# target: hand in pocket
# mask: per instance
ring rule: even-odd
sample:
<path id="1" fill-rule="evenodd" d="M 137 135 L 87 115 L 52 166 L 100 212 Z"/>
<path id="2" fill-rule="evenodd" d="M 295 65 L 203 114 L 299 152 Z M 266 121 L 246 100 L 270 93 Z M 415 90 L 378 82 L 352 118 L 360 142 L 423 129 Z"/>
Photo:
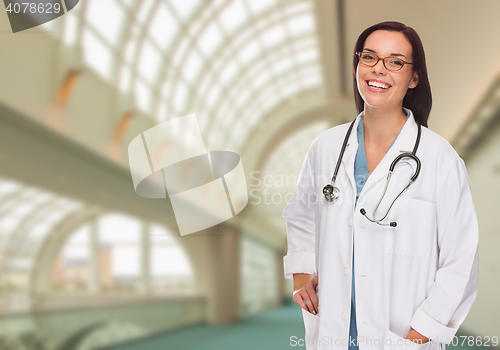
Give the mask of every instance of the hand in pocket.
<path id="1" fill-rule="evenodd" d="M 296 302 L 301 306 L 301 308 L 315 315 L 318 313 L 319 301 L 316 292 L 316 288 L 318 285 L 318 276 L 314 276 L 314 278 L 310 281 L 305 284 L 299 289 L 294 292 L 293 299 Z"/>

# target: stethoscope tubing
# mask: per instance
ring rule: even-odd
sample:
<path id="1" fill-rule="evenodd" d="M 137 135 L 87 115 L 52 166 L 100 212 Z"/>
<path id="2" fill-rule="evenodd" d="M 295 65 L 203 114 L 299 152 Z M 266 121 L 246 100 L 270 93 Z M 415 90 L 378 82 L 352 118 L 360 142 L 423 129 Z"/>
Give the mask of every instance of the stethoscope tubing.
<path id="1" fill-rule="evenodd" d="M 373 212 L 373 219 L 371 219 L 366 215 L 366 211 L 362 207 L 360 211 L 369 221 L 385 226 L 397 227 L 397 222 L 392 222 L 389 224 L 381 224 L 380 222 L 385 219 L 397 198 L 415 181 L 419 174 L 421 169 L 421 163 L 419 159 L 416 155 L 420 141 L 421 133 L 421 125 L 417 122 L 418 130 L 414 147 L 411 153 L 407 152 L 398 155 L 392 162 L 389 168 L 389 172 L 386 179 L 386 184 L 382 195 Z M 404 158 L 410 158 L 416 161 L 417 167 L 414 173 L 407 184 L 393 200 L 382 218 L 377 220 L 375 216 L 379 206 L 385 195 L 392 174 L 398 162 Z M 336 180 L 341 161 L 345 151 L 349 137 L 351 134 L 356 118 L 350 125 L 343 142 L 340 154 L 337 160 L 337 164 L 332 177 L 331 184 L 326 185 L 323 189 L 323 192 L 327 201 L 332 202 L 338 198 L 340 191 L 335 185 Z"/>

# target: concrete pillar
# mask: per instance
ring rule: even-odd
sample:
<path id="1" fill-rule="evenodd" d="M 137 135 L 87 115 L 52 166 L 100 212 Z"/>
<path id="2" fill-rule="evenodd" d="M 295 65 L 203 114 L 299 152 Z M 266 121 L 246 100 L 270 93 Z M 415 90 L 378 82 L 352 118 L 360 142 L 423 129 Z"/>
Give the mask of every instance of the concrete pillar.
<path id="1" fill-rule="evenodd" d="M 210 278 L 206 279 L 208 296 L 208 319 L 210 323 L 217 324 L 223 324 L 233 322 L 240 318 L 240 242 L 240 231 L 234 226 L 220 224 L 204 231 L 207 243 L 209 262 L 209 269 L 205 271 L 209 273 Z"/>

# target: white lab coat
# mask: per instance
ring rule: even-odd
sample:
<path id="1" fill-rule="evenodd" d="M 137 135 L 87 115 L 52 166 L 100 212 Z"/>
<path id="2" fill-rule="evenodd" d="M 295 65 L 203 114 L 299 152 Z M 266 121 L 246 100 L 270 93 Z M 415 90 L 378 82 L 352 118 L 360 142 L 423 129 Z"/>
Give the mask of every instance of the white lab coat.
<path id="1" fill-rule="evenodd" d="M 477 295 L 478 279 L 478 225 L 464 162 L 446 140 L 423 126 L 417 155 L 421 162 L 421 172 L 413 184 L 397 199 L 384 223 L 397 221 L 397 227 L 380 226 L 367 220 L 359 211 L 364 207 L 370 218 L 383 191 L 390 164 L 401 151 L 413 151 L 418 127 L 410 110 L 410 115 L 395 142 L 369 177 L 355 206 L 356 189 L 354 175 L 354 161 L 358 146 L 356 130 L 362 113 L 358 116 L 351 132 L 336 181 L 341 195 L 335 202 L 327 202 L 322 192 L 323 187 L 330 182 L 349 123 L 330 128 L 314 140 L 304 161 L 295 193 L 284 209 L 282 216 L 286 221 L 288 241 L 288 252 L 284 259 L 285 278 L 292 279 L 294 273 L 318 273 L 318 287 L 319 311 L 317 316 L 302 309 L 306 332 L 305 341 L 307 350 L 341 349 L 346 350 L 348 346 L 351 302 L 353 243 L 354 257 L 356 311 L 359 350 L 412 349 L 416 350 L 445 349 L 444 345 L 450 342 L 469 311 Z M 415 168 L 415 162 L 402 160 L 395 168 L 385 196 L 377 212 L 377 219 L 384 215 L 390 203 L 408 182 Z M 422 345 L 405 345 L 403 342 L 411 327 L 432 340 Z"/>

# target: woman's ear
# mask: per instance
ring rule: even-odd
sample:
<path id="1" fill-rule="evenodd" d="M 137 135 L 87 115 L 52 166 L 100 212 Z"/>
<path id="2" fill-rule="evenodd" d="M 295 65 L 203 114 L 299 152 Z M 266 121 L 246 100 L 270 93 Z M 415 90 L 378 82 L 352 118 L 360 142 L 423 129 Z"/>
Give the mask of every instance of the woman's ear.
<path id="1" fill-rule="evenodd" d="M 409 88 L 415 88 L 418 84 L 418 76 L 416 72 L 415 72 L 413 77 L 410 83 Z"/>

